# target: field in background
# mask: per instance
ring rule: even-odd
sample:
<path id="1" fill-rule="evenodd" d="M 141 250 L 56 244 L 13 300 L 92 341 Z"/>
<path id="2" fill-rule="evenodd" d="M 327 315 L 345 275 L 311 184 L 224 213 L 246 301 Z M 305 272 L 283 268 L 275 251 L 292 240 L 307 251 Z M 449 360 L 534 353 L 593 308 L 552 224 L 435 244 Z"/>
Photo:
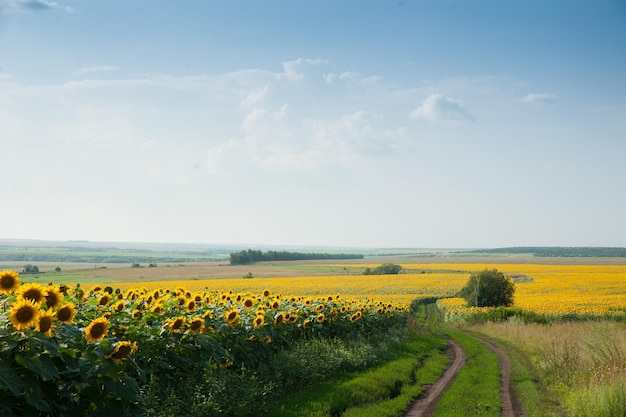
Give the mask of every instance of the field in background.
<path id="1" fill-rule="evenodd" d="M 63 265 L 60 272 L 54 272 L 55 264 L 40 265 L 41 274 L 22 274 L 22 281 L 73 285 L 77 283 L 87 287 L 98 284 L 105 284 L 126 289 L 136 287 L 148 288 L 185 286 L 193 290 L 238 291 L 258 292 L 269 289 L 276 293 L 311 296 L 339 293 L 352 297 L 372 297 L 405 303 L 424 297 L 453 297 L 463 286 L 471 273 L 488 268 L 495 268 L 513 277 L 516 282 L 515 307 L 531 312 L 550 316 L 579 315 L 626 315 L 626 266 L 623 258 L 587 258 L 583 260 L 576 258 L 544 259 L 512 257 L 505 263 L 502 258 L 497 258 L 497 263 L 486 263 L 483 257 L 468 263 L 466 258 L 442 264 L 442 258 L 412 261 L 401 258 L 374 259 L 383 262 L 396 262 L 402 264 L 403 270 L 400 275 L 370 276 L 361 275 L 366 268 L 381 265 L 371 259 L 332 262 L 312 261 L 270 262 L 238 266 L 232 266 L 225 262 L 159 264 L 155 267 L 142 266 L 138 268 L 118 264 L 108 265 L 104 268 L 97 265 L 73 264 Z M 471 314 L 472 310 L 464 308 L 462 299 L 451 299 L 443 303 L 450 317 Z"/>

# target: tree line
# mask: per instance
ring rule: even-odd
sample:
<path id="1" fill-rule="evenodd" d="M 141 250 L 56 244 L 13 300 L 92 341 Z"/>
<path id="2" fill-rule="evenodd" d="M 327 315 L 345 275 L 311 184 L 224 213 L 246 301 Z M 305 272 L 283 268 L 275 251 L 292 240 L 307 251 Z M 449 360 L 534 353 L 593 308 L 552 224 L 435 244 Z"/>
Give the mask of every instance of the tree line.
<path id="1" fill-rule="evenodd" d="M 463 253 L 477 253 L 500 254 L 530 254 L 537 257 L 626 257 L 626 248 L 622 247 L 509 247 L 507 248 L 482 249 L 467 251 Z"/>
<path id="2" fill-rule="evenodd" d="M 230 265 L 241 265 L 264 261 L 281 261 L 304 260 L 346 259 L 363 259 L 364 255 L 354 254 L 314 253 L 309 253 L 282 251 L 265 251 L 248 249 L 236 252 L 230 254 Z"/>

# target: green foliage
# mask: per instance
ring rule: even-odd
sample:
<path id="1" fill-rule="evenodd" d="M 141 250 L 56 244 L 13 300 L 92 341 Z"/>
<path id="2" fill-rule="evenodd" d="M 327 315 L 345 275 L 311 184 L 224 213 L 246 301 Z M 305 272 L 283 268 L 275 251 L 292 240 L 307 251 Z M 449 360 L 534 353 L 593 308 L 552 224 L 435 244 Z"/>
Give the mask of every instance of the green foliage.
<path id="1" fill-rule="evenodd" d="M 468 306 L 485 307 L 508 306 L 513 305 L 513 297 L 515 290 L 515 286 L 512 280 L 505 275 L 494 268 L 495 269 L 488 269 L 472 274 L 466 284 L 458 294 L 467 301 Z"/>
<path id="2" fill-rule="evenodd" d="M 511 247 L 507 248 L 483 249 L 462 252 L 464 253 L 485 254 L 529 254 L 538 257 L 626 257 L 626 248 L 622 247 Z"/>
<path id="3" fill-rule="evenodd" d="M 25 265 L 22 271 L 22 273 L 27 274 L 35 274 L 40 272 L 38 267 L 36 265 L 28 264 L 26 265 Z"/>
<path id="4" fill-rule="evenodd" d="M 264 261 L 280 261 L 303 260 L 330 259 L 363 259 L 364 255 L 352 254 L 315 253 L 308 253 L 281 251 L 271 251 L 263 252 L 259 250 L 248 249 L 236 252 L 230 254 L 230 265 L 242 265 Z"/>
<path id="5" fill-rule="evenodd" d="M 367 267 L 363 273 L 365 275 L 376 275 L 395 274 L 399 274 L 402 269 L 401 265 L 390 263 L 385 263 L 373 269 Z"/>

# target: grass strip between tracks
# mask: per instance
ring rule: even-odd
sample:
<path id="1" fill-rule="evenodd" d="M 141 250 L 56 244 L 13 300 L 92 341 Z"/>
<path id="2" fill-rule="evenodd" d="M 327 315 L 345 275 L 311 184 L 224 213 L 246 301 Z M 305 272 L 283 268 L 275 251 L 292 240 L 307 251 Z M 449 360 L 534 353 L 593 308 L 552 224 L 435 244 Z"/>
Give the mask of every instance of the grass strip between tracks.
<path id="1" fill-rule="evenodd" d="M 462 331 L 446 326 L 441 326 L 439 330 L 455 340 L 461 345 L 467 357 L 467 361 L 450 387 L 438 402 L 434 417 L 456 417 L 460 416 L 469 417 L 499 417 L 501 413 L 500 386 L 500 374 L 498 357 L 481 341 Z"/>

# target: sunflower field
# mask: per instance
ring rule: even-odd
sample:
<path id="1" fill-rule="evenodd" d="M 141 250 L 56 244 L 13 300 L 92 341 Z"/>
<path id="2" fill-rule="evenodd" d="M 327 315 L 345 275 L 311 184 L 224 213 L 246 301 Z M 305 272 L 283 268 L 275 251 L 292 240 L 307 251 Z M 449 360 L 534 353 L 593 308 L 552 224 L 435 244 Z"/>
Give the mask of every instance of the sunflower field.
<path id="1" fill-rule="evenodd" d="M 334 366 L 342 371 L 358 368 L 377 360 L 370 341 L 389 341 L 401 334 L 406 325 L 408 310 L 406 305 L 368 299 L 344 299 L 341 295 L 311 296 L 284 296 L 266 289 L 258 293 L 208 290 L 189 290 L 183 287 L 127 288 L 66 286 L 21 283 L 18 272 L 6 270 L 0 272 L 0 394 L 0 416 L 62 416 L 259 415 L 266 397 L 276 396 L 312 378 L 324 378 L 321 368 Z M 325 355 L 321 366 L 314 365 L 317 352 L 333 351 L 335 366 Z M 297 356 L 304 345 L 313 354 Z"/>

